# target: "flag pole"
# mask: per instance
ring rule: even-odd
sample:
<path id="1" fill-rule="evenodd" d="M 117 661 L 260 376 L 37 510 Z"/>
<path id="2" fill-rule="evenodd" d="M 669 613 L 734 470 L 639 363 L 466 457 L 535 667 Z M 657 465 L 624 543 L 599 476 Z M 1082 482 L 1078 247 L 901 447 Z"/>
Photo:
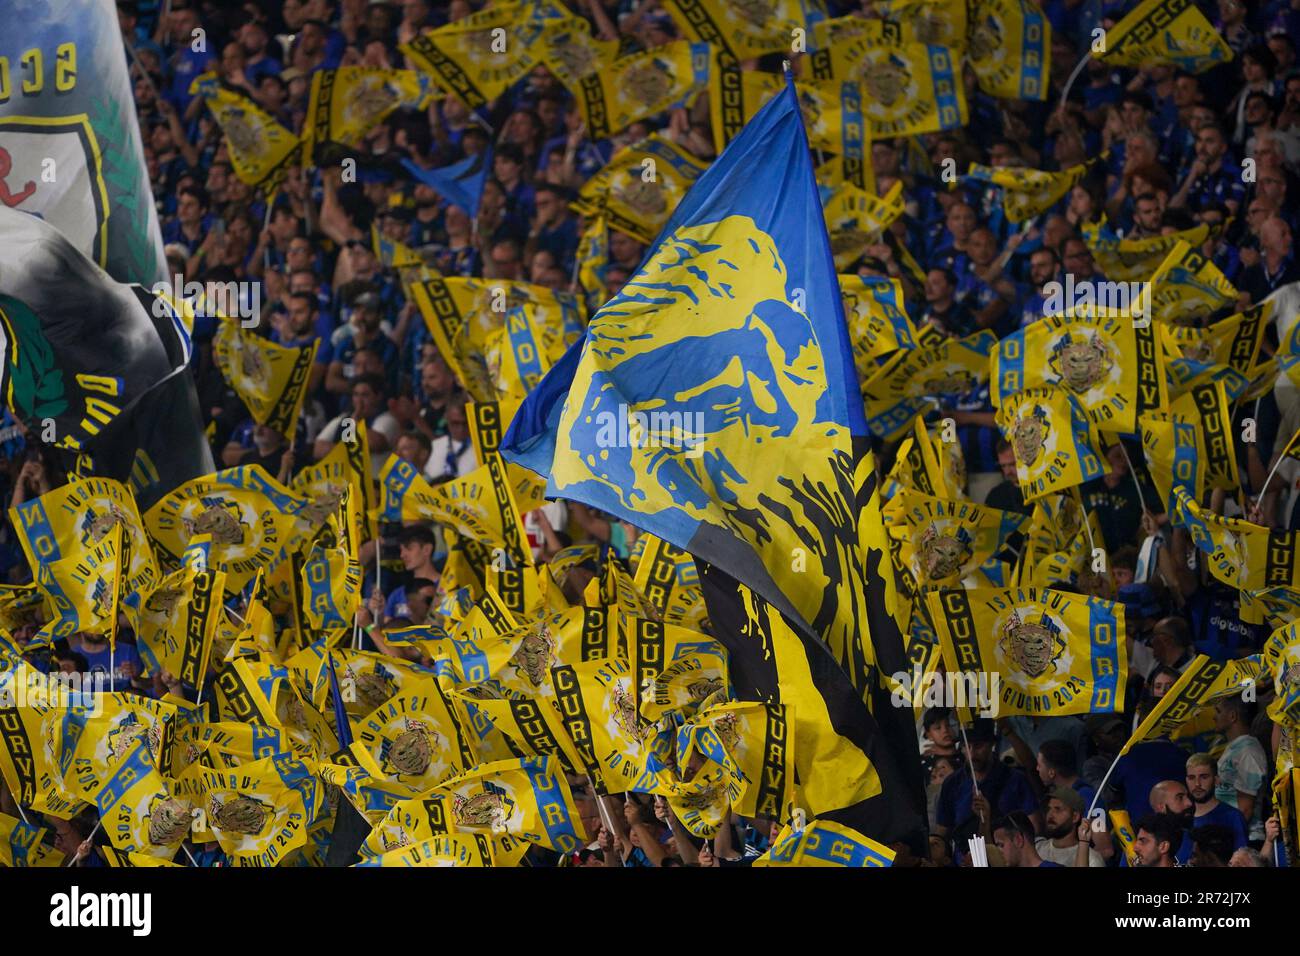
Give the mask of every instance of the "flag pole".
<path id="1" fill-rule="evenodd" d="M 87 841 L 92 840 L 102 825 L 102 817 L 100 817 L 91 833 L 83 840 L 81 842 L 83 843 Z M 71 867 L 79 860 L 77 856 L 74 852 L 72 859 L 64 866 Z"/>
<path id="2" fill-rule="evenodd" d="M 1136 471 L 1122 439 L 1117 442 L 1124 457 L 1138 494 L 1140 504 L 1144 513 L 1149 512 Z"/>
<path id="3" fill-rule="evenodd" d="M 1092 57 L 1090 49 L 1077 63 L 1069 77 L 1064 87 L 1060 101 L 1058 105 L 1057 112 L 1063 112 L 1070 92 L 1076 80 Z"/>

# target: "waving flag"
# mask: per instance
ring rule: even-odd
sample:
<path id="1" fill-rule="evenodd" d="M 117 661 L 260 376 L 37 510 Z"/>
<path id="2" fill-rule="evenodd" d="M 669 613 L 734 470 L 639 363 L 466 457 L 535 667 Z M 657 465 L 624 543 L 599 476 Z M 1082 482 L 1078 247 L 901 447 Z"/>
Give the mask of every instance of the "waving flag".
<path id="1" fill-rule="evenodd" d="M 348 66 L 335 69 L 320 69 L 313 72 L 303 136 L 304 148 L 309 154 L 316 144 L 332 141 L 351 146 L 358 145 L 370 130 L 398 108 L 422 109 L 435 91 L 428 75 L 411 70 L 398 70 L 360 66 Z"/>
<path id="2" fill-rule="evenodd" d="M 1095 58 L 1113 66 L 1137 67 L 1158 64 L 1172 65 L 1185 72 L 1197 74 L 1229 62 L 1233 57 L 1232 50 L 1209 22 L 1193 0 L 1146 0 L 1130 11 L 1115 27 L 1106 32 L 1103 52 L 1092 54 Z"/>
<path id="3" fill-rule="evenodd" d="M 232 169 L 239 180 L 271 196 L 283 180 L 289 167 L 301 159 L 301 144 L 298 138 L 250 99 L 209 73 L 195 79 L 190 89 L 190 93 L 203 96 L 210 111 L 225 135 Z"/>
<path id="4" fill-rule="evenodd" d="M 309 381 L 320 342 L 315 340 L 310 347 L 293 348 L 278 345 L 242 327 L 238 321 L 228 318 L 220 320 L 213 344 L 213 357 L 223 376 L 245 404 L 256 422 L 269 427 L 292 442 L 301 410 L 308 391 Z"/>
<path id="5" fill-rule="evenodd" d="M 0 135 L 1 205 L 42 218 L 68 238 L 75 248 L 118 281 L 147 285 L 167 279 L 163 245 L 144 156 L 125 53 L 120 43 L 103 41 L 119 35 L 118 17 L 110 0 L 25 0 L 20 4 L 6 4 L 4 29 L 0 35 Z"/>
<path id="6" fill-rule="evenodd" d="M 788 824 L 782 828 L 768 851 L 754 862 L 755 866 L 843 867 L 860 868 L 872 867 L 881 868 L 892 866 L 895 852 L 848 827 L 830 821 L 813 820 L 802 829 L 796 829 Z"/>
<path id="7" fill-rule="evenodd" d="M 1016 100 L 1046 100 L 1051 67 L 1052 28 L 1049 21 L 1034 0 L 975 0 L 971 3 L 970 20 L 966 37 L 967 57 L 976 74 L 980 89 L 991 96 Z"/>
<path id="8" fill-rule="evenodd" d="M 400 165 L 417 181 L 430 187 L 452 204 L 460 207 L 471 218 L 477 215 L 483 190 L 492 169 L 491 149 L 484 153 L 471 155 L 455 163 L 435 169 L 424 169 L 408 159 L 402 160 Z"/>
<path id="9" fill-rule="evenodd" d="M 795 721 L 828 742 L 799 747 L 810 761 L 835 749 L 859 774 L 825 790 L 821 806 L 828 810 L 867 800 L 880 787 L 853 790 L 872 766 L 862 746 L 890 762 L 863 702 L 876 688 L 875 667 L 901 667 L 902 641 L 887 610 L 892 599 L 870 569 L 887 566 L 888 553 L 865 442 L 867 433 L 847 329 L 793 84 L 759 113 L 687 194 L 635 276 L 592 318 L 584 341 L 555 365 L 517 414 L 503 446 L 512 459 L 549 478 L 548 495 L 576 500 L 628 521 L 714 567 L 710 618 L 748 659 L 740 695 L 776 692 L 778 666 L 752 637 L 741 638 L 746 611 L 733 582 L 745 582 L 774 607 L 769 627 L 790 635 L 792 650 L 781 701 L 794 704 Z M 907 782 L 888 796 L 899 803 L 886 825 L 908 831 Z M 811 673 L 794 663 L 805 652 L 819 661 Z M 821 702 L 810 709 L 784 695 Z M 624 431 L 616 426 L 631 419 L 640 427 Z M 715 600 L 727 619 L 713 617 Z"/>

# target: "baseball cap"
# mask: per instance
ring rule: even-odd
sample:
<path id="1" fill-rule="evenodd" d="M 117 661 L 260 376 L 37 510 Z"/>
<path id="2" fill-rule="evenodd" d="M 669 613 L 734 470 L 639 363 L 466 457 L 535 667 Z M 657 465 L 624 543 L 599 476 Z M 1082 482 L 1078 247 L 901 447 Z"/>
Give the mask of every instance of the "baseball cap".
<path id="1" fill-rule="evenodd" d="M 1082 795 L 1072 787 L 1057 785 L 1048 793 L 1048 798 L 1055 798 L 1075 812 L 1083 813 L 1085 809 Z"/>

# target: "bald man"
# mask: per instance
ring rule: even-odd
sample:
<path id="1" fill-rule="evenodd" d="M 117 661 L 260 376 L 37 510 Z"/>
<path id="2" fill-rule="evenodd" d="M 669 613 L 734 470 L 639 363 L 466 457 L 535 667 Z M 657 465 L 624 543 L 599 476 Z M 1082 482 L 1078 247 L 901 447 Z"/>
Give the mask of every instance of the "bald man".
<path id="1" fill-rule="evenodd" d="M 1168 817 L 1183 833 L 1180 845 L 1176 849 L 1175 858 L 1178 863 L 1184 864 L 1190 859 L 1193 849 L 1189 831 L 1194 819 L 1195 806 L 1183 781 L 1167 780 L 1155 785 L 1150 792 L 1149 800 L 1152 811 Z"/>

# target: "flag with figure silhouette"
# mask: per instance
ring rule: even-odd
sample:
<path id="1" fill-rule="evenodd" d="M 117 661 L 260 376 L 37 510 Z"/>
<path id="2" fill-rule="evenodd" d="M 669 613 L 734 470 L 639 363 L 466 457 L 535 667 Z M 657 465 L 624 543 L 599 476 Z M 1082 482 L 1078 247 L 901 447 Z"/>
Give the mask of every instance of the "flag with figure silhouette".
<path id="1" fill-rule="evenodd" d="M 762 700 L 784 680 L 779 697 L 819 697 L 827 710 L 820 730 L 842 747 L 846 761 L 875 765 L 884 783 L 896 765 L 868 708 L 879 687 L 877 669 L 904 670 L 891 581 L 878 573 L 889 560 L 853 355 L 795 90 L 792 83 L 768 103 L 695 184 L 666 225 L 636 274 L 592 319 L 584 337 L 549 372 L 524 403 L 502 445 L 509 458 L 548 478 L 547 497 L 575 500 L 625 520 L 690 553 L 712 570 L 705 593 L 733 660 L 741 658 L 737 689 L 742 698 Z M 883 789 L 894 812 L 880 814 L 871 833 L 905 834 L 923 818 L 907 778 Z M 756 637 L 781 627 L 793 629 L 791 655 L 802 664 L 782 670 Z M 742 630 L 726 624 L 746 619 L 738 583 L 771 606 L 771 624 Z M 829 811 L 872 799 L 847 785 L 820 808 Z M 893 719 L 887 705 L 875 709 L 882 724 Z"/>

